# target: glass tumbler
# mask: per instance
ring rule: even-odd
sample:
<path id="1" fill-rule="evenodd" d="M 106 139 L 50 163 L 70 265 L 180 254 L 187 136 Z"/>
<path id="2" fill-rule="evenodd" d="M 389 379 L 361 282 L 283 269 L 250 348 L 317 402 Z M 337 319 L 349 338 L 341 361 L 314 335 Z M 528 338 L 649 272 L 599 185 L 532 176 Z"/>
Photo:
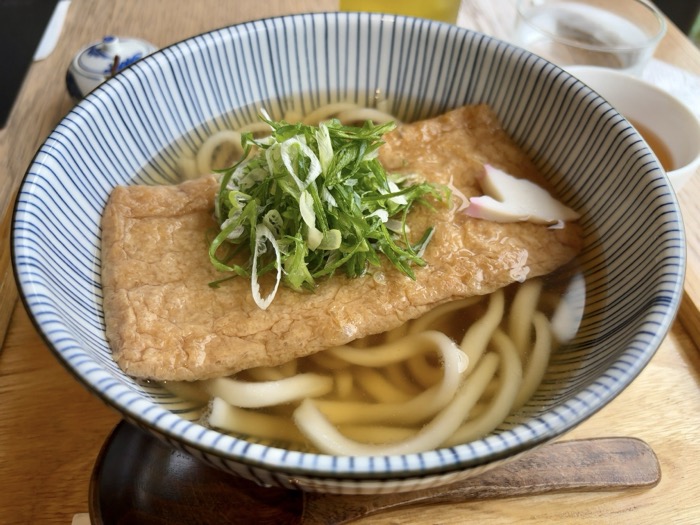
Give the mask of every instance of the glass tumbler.
<path id="1" fill-rule="evenodd" d="M 654 5 L 644 0 L 517 0 L 516 43 L 562 67 L 573 65 L 591 65 L 623 70 L 629 74 L 639 75 L 652 56 L 659 42 L 666 32 L 666 23 L 663 15 Z"/>

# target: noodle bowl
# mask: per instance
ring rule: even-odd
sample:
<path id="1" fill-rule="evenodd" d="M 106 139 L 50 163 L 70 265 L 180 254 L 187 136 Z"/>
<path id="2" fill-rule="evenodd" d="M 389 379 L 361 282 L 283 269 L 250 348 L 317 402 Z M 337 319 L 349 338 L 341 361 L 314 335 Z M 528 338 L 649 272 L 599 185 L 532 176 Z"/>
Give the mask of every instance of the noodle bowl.
<path id="1" fill-rule="evenodd" d="M 615 399 L 649 362 L 671 326 L 681 298 L 685 260 L 685 238 L 677 201 L 655 157 L 628 122 L 587 86 L 542 59 L 482 34 L 426 20 L 351 13 L 321 13 L 255 21 L 197 36 L 146 57 L 92 92 L 62 121 L 37 153 L 18 193 L 13 223 L 12 256 L 19 291 L 29 314 L 48 347 L 79 382 L 130 421 L 178 449 L 227 472 L 261 484 L 321 492 L 377 494 L 439 486 L 465 478 L 565 434 Z M 581 210 L 586 245 L 578 261 L 586 283 L 586 310 L 573 340 L 553 352 L 543 381 L 528 402 L 485 438 L 448 448 L 397 456 L 335 456 L 300 452 L 263 444 L 263 438 L 243 440 L 198 424 L 191 403 L 153 383 L 140 382 L 122 372 L 113 360 L 105 335 L 100 278 L 100 219 L 107 196 L 116 185 L 176 182 L 182 149 L 196 150 L 203 140 L 202 126 L 215 122 L 208 130 L 235 129 L 255 118 L 250 108 L 259 101 L 279 101 L 269 109 L 277 116 L 293 102 L 298 109 L 345 100 L 351 92 L 361 105 L 368 105 L 365 95 L 378 89 L 397 101 L 390 111 L 412 122 L 464 104 L 490 103 L 515 142 L 529 154 L 565 203 Z M 554 314 L 541 303 L 555 333 L 571 334 L 571 326 L 559 326 L 561 303 Z M 425 369 L 441 377 L 434 350 L 424 353 Z M 390 368 L 385 377 L 401 385 L 403 376 Z M 571 298 L 579 297 L 581 279 L 573 278 Z M 348 389 L 349 380 L 338 376 L 337 390 Z M 550 278 L 543 282 L 543 300 L 550 288 Z M 324 353 L 316 357 L 332 364 L 336 360 Z M 477 403 L 469 415 L 475 417 L 483 407 Z M 404 435 L 381 439 L 398 443 Z M 495 393 L 498 386 L 486 386 L 486 394 Z M 500 329 L 509 335 L 509 321 Z M 403 385 L 410 391 L 418 382 Z"/>

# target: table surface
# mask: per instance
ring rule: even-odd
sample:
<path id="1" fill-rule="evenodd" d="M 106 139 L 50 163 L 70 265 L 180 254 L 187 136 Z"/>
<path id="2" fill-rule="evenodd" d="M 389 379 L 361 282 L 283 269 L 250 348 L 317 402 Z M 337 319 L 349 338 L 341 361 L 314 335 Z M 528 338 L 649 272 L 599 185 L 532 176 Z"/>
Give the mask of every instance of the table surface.
<path id="1" fill-rule="evenodd" d="M 84 45 L 110 33 L 144 38 L 161 47 L 201 32 L 234 23 L 279 14 L 337 9 L 337 0 L 279 0 L 224 2 L 217 0 L 148 0 L 72 0 L 63 33 L 52 56 L 32 66 L 6 128 L 0 131 L 0 268 L 0 343 L 7 332 L 0 356 L 0 481 L 0 524 L 69 524 L 76 513 L 88 511 L 88 481 L 100 447 L 120 416 L 86 391 L 55 359 L 35 330 L 17 295 L 9 262 L 9 230 L 13 198 L 23 174 L 38 146 L 73 104 L 64 89 L 64 74 L 72 56 Z M 374 517 L 364 523 L 463 523 L 466 517 L 477 523 L 533 523 L 549 522 L 584 523 L 700 523 L 700 423 L 700 353 L 694 341 L 700 341 L 699 284 L 695 274 L 699 269 L 700 202 L 691 198 L 700 188 L 700 177 L 695 176 L 679 194 L 688 233 L 688 270 L 685 297 L 678 320 L 654 357 L 636 381 L 603 410 L 568 434 L 567 438 L 633 436 L 647 441 L 657 453 L 662 469 L 662 482 L 653 489 L 606 493 L 561 494 L 495 501 L 478 501 L 446 506 L 424 506 Z M 514 0 L 464 0 L 457 24 L 507 39 L 512 31 Z M 700 52 L 673 26 L 656 52 L 655 57 L 700 75 Z"/>

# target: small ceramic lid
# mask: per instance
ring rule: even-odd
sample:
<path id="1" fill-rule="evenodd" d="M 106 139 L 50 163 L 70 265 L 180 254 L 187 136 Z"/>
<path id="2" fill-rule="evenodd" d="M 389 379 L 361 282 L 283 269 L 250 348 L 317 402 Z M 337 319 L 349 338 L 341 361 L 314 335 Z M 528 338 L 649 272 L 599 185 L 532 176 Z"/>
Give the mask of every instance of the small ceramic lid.
<path id="1" fill-rule="evenodd" d="M 68 90 L 73 97 L 77 99 L 82 98 L 103 82 L 147 55 L 156 50 L 155 46 L 148 42 L 139 39 L 113 36 L 105 36 L 101 41 L 93 43 L 81 50 L 74 58 L 70 64 L 66 78 Z"/>

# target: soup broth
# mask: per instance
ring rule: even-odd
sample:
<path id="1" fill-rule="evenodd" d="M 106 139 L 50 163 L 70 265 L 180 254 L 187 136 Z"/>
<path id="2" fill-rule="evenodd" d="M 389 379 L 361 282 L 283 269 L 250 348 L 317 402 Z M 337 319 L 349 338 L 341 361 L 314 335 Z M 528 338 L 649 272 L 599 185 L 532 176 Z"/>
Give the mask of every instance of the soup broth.
<path id="1" fill-rule="evenodd" d="M 665 171 L 669 172 L 675 169 L 671 152 L 669 148 L 658 135 L 646 126 L 641 124 L 637 121 L 631 121 L 631 122 L 656 155 Z"/>

